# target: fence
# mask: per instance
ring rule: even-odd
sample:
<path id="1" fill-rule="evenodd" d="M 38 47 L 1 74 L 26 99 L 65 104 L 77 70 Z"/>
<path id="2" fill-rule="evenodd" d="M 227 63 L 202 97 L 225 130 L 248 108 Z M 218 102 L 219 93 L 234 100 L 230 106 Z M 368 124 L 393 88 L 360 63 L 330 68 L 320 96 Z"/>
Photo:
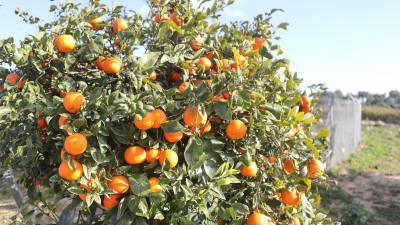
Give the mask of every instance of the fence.
<path id="1" fill-rule="evenodd" d="M 331 94 L 322 95 L 320 106 L 324 110 L 325 116 L 324 125 L 331 131 L 330 146 L 331 153 L 328 158 L 327 165 L 329 167 L 333 167 L 348 158 L 350 154 L 357 150 L 361 137 L 361 118 L 362 108 L 361 104 L 357 99 L 351 98 L 343 99 L 335 97 Z"/>

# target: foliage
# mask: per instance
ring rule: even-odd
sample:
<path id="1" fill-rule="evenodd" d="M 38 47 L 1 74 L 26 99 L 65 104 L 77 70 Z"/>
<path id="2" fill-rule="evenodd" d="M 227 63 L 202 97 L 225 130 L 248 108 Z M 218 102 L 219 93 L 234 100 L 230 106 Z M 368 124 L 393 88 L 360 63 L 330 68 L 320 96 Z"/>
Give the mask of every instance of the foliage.
<path id="1" fill-rule="evenodd" d="M 0 126 L 1 162 L 19 172 L 18 180 L 28 188 L 28 207 L 24 218 L 45 216 L 51 224 L 59 221 L 58 208 L 60 199 L 74 199 L 80 213 L 75 224 L 157 224 L 159 220 L 163 224 L 216 224 L 224 221 L 228 224 L 245 224 L 248 215 L 254 211 L 260 211 L 278 224 L 287 224 L 294 217 L 300 218 L 304 224 L 332 224 L 318 208 L 320 200 L 318 193 L 309 191 L 315 183 L 325 182 L 324 176 L 307 178 L 306 164 L 311 158 L 324 159 L 329 131 L 313 132 L 311 127 L 319 121 L 320 112 L 315 110 L 309 113 L 299 111 L 299 103 L 303 94 L 298 87 L 301 81 L 289 68 L 289 61 L 281 57 L 282 50 L 276 43 L 276 29 L 288 27 L 286 23 L 274 27 L 270 22 L 272 14 L 280 10 L 273 10 L 250 21 L 223 24 L 218 21 L 218 13 L 234 1 L 215 0 L 207 6 L 194 7 L 189 0 L 149 1 L 150 13 L 144 17 L 119 5 L 111 10 L 97 0 L 90 0 L 88 7 L 70 2 L 50 7 L 57 19 L 52 22 L 39 25 L 39 33 L 27 37 L 18 45 L 10 38 L 0 42 L 0 61 L 4 66 L 1 71 L 5 91 L 1 93 Z M 79 133 L 86 135 L 88 148 L 78 156 L 62 155 L 71 170 L 77 169 L 77 162 L 82 163 L 83 177 L 73 182 L 60 178 L 57 171 L 61 162 L 60 153 L 67 135 Z M 180 159 L 175 169 L 166 162 L 161 166 L 158 162 L 129 165 L 124 161 L 124 150 L 132 146 L 175 151 Z M 197 107 L 207 115 L 212 127 L 210 132 L 204 133 L 195 127 L 187 127 L 181 119 L 185 107 Z M 107 210 L 101 203 L 115 192 L 108 184 L 114 175 L 123 175 L 129 179 L 129 191 L 116 197 L 118 206 Z M 166 112 L 168 121 L 159 128 L 140 130 L 133 123 L 134 119 L 141 120 L 156 108 Z M 247 127 L 247 134 L 238 140 L 230 140 L 224 132 L 231 119 L 241 120 Z M 86 100 L 76 113 L 69 113 L 62 100 L 66 92 L 80 92 Z M 301 204 L 289 206 L 280 202 L 279 193 L 284 189 L 297 190 L 301 195 Z M 57 37 L 63 34 L 72 35 L 77 45 L 68 43 L 63 53 L 57 50 L 53 40 L 59 45 Z M 255 177 L 243 177 L 239 170 L 254 161 L 259 170 Z M 182 131 L 185 137 L 175 143 L 167 142 L 161 134 Z M 20 88 L 4 79 L 10 72 L 17 72 L 24 85 Z M 149 178 L 155 176 L 160 178 L 161 192 L 150 192 Z M 112 22 L 123 17 L 129 26 L 124 30 L 113 32 Z M 310 89 L 311 102 L 307 109 L 312 109 L 319 97 L 319 85 Z M 294 160 L 295 173 L 286 173 L 282 168 L 282 162 L 287 159 Z M 196 52 L 190 48 L 191 41 L 199 37 L 205 41 L 203 47 Z M 210 71 L 196 61 L 206 53 L 212 63 Z M 107 69 L 102 69 L 103 60 L 95 61 L 101 57 L 113 57 Z M 30 23 L 38 22 L 35 18 L 19 11 L 19 15 Z M 265 41 L 262 46 L 255 48 L 253 42 L 255 37 L 263 37 Z M 183 81 L 188 82 L 188 89 L 182 93 L 176 88 Z M 93 26 L 86 22 L 99 17 L 104 20 Z M 274 156 L 277 160 L 272 163 L 267 160 L 266 156 Z M 228 68 L 220 65 L 223 58 L 229 63 Z M 154 72 L 158 75 L 155 80 L 148 76 Z M 172 72 L 179 75 L 172 80 L 170 76 Z M 79 203 L 83 193 L 86 200 Z M 59 126 L 60 117 L 66 120 Z"/>
<path id="2" fill-rule="evenodd" d="M 363 206 L 357 203 L 347 204 L 342 210 L 341 216 L 341 221 L 343 225 L 364 225 L 368 224 L 368 217 L 369 219 L 368 213 L 364 208 Z"/>
<path id="3" fill-rule="evenodd" d="M 387 94 L 374 94 L 364 91 L 358 92 L 357 96 L 361 101 L 364 105 L 378 106 L 385 107 L 396 108 L 396 109 L 400 108 L 400 92 L 396 90 L 392 90 Z"/>
<path id="4" fill-rule="evenodd" d="M 391 108 L 378 106 L 363 106 L 362 109 L 362 118 L 363 120 L 382 121 L 388 123 L 400 124 L 400 110 L 398 109 Z"/>

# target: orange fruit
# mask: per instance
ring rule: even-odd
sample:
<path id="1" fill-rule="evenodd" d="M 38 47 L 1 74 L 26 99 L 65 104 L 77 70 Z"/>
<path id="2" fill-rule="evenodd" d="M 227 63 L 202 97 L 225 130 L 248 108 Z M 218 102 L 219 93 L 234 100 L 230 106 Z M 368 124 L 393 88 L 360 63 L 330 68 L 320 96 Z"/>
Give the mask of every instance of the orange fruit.
<path id="1" fill-rule="evenodd" d="M 254 42 L 252 45 L 253 50 L 257 50 L 261 48 L 264 44 L 266 40 L 265 38 L 256 38 L 255 37 Z"/>
<path id="2" fill-rule="evenodd" d="M 189 127 L 193 127 L 195 128 L 202 127 L 206 124 L 207 120 L 207 116 L 206 112 L 201 112 L 197 106 L 196 106 L 192 108 L 186 107 L 183 114 L 183 119 L 185 124 Z"/>
<path id="3" fill-rule="evenodd" d="M 43 131 L 47 130 L 48 127 L 46 122 L 44 118 L 38 118 L 37 121 L 37 125 L 39 129 L 39 130 Z"/>
<path id="4" fill-rule="evenodd" d="M 153 128 L 160 128 L 161 125 L 167 121 L 167 117 L 165 113 L 160 109 L 155 109 L 152 113 L 154 117 L 154 123 L 152 127 Z"/>
<path id="5" fill-rule="evenodd" d="M 226 133 L 229 139 L 234 140 L 238 140 L 244 138 L 247 132 L 247 126 L 240 120 L 235 119 L 237 120 L 232 120 L 228 125 L 226 129 Z"/>
<path id="6" fill-rule="evenodd" d="M 67 117 L 62 115 L 59 116 L 58 124 L 60 128 L 61 128 L 67 124 L 69 124 L 69 121 Z"/>
<path id="7" fill-rule="evenodd" d="M 83 201 L 86 201 L 87 197 L 87 194 L 79 194 L 79 198 Z"/>
<path id="8" fill-rule="evenodd" d="M 323 174 L 324 172 L 324 166 L 322 162 L 320 160 L 316 159 L 311 159 L 307 164 L 307 177 L 314 178 Z"/>
<path id="9" fill-rule="evenodd" d="M 303 96 L 302 95 L 300 104 L 301 106 L 301 111 L 305 113 L 307 113 L 311 111 L 310 109 L 311 107 L 311 101 L 308 96 Z"/>
<path id="10" fill-rule="evenodd" d="M 157 79 L 157 74 L 154 70 L 151 74 L 150 72 L 149 79 L 149 80 L 154 81 Z"/>
<path id="11" fill-rule="evenodd" d="M 100 30 L 104 28 L 98 25 L 101 24 L 103 21 L 104 20 L 100 17 L 99 17 L 88 21 L 88 22 L 92 27 L 92 29 L 98 31 L 96 30 Z"/>
<path id="12" fill-rule="evenodd" d="M 0 85 L 0 92 L 3 92 L 5 89 L 3 85 Z"/>
<path id="13" fill-rule="evenodd" d="M 153 127 L 155 122 L 155 118 L 153 113 L 151 112 L 147 112 L 145 116 L 142 117 L 142 119 L 139 119 L 138 116 L 135 116 L 134 119 L 134 123 L 136 127 L 137 128 L 141 130 L 147 130 Z"/>
<path id="14" fill-rule="evenodd" d="M 76 42 L 73 36 L 64 34 L 62 35 L 60 35 L 55 38 L 55 43 L 56 47 L 59 51 L 64 53 L 68 53 L 73 51 L 76 45 Z"/>
<path id="15" fill-rule="evenodd" d="M 88 191 L 88 192 L 93 190 L 95 186 L 95 182 L 87 179 L 85 179 L 87 183 L 87 185 L 83 184 L 80 184 L 80 187 L 87 191 Z"/>
<path id="16" fill-rule="evenodd" d="M 161 150 L 155 149 L 151 149 L 147 151 L 146 152 L 146 161 L 147 163 L 151 163 L 159 159 L 160 151 Z"/>
<path id="17" fill-rule="evenodd" d="M 269 217 L 261 213 L 257 212 L 253 212 L 253 213 L 249 215 L 247 221 L 246 225 L 271 225 L 271 222 Z"/>
<path id="18" fill-rule="evenodd" d="M 194 39 L 190 42 L 190 45 L 192 49 L 192 50 L 197 51 L 203 48 L 204 40 L 202 38 L 198 37 Z"/>
<path id="19" fill-rule="evenodd" d="M 240 172 L 242 176 L 247 177 L 253 177 L 257 176 L 258 170 L 257 164 L 255 162 L 251 162 L 248 166 L 244 165 L 240 168 Z"/>
<path id="20" fill-rule="evenodd" d="M 144 148 L 138 146 L 134 146 L 126 149 L 124 153 L 124 158 L 127 163 L 133 165 L 142 164 L 146 159 L 146 152 Z"/>
<path id="21" fill-rule="evenodd" d="M 212 62 L 206 57 L 202 57 L 196 62 L 196 66 L 202 68 L 203 71 L 207 71 L 211 68 Z"/>
<path id="22" fill-rule="evenodd" d="M 232 96 L 231 95 L 230 92 L 226 91 L 222 93 L 223 98 L 228 99 Z"/>
<path id="23" fill-rule="evenodd" d="M 283 166 L 283 167 L 286 172 L 286 173 L 290 174 L 295 172 L 295 161 L 292 159 L 286 159 L 285 161 L 284 159 Z"/>
<path id="24" fill-rule="evenodd" d="M 116 175 L 118 176 L 114 176 L 110 179 L 112 180 L 107 183 L 108 187 L 115 192 L 115 193 L 120 194 L 126 193 L 129 189 L 129 179 L 122 175 Z"/>
<path id="25" fill-rule="evenodd" d="M 63 99 L 63 103 L 65 110 L 71 113 L 76 113 L 80 111 L 81 107 L 85 101 L 85 98 L 81 93 L 77 92 L 68 92 Z"/>
<path id="26" fill-rule="evenodd" d="M 111 209 L 118 205 L 119 203 L 119 198 L 122 196 L 119 194 L 111 194 L 111 196 L 110 194 L 108 198 L 106 195 L 103 199 L 103 206 L 107 209 Z"/>
<path id="27" fill-rule="evenodd" d="M 149 182 L 150 190 L 151 192 L 156 193 L 162 192 L 162 186 L 159 184 L 160 182 L 159 178 L 155 177 L 151 177 L 150 179 L 149 177 Z"/>
<path id="28" fill-rule="evenodd" d="M 70 135 L 65 139 L 64 144 L 64 148 L 66 152 L 72 155 L 79 155 L 86 151 L 88 143 L 85 135 L 79 133 L 75 133 Z"/>
<path id="29" fill-rule="evenodd" d="M 179 72 L 175 71 L 172 71 L 169 75 L 169 77 L 172 82 L 176 82 L 179 81 L 181 76 Z"/>
<path id="30" fill-rule="evenodd" d="M 294 206 L 297 205 L 301 203 L 301 197 L 302 199 L 301 192 L 300 194 L 297 190 L 291 191 L 287 190 L 289 189 L 284 189 L 280 194 L 281 202 L 285 204 L 290 206 Z"/>
<path id="31" fill-rule="evenodd" d="M 184 94 L 186 90 L 189 86 L 189 83 L 187 82 L 183 82 L 179 85 L 178 89 L 181 94 Z"/>
<path id="32" fill-rule="evenodd" d="M 8 74 L 5 79 L 5 82 L 11 85 L 16 85 L 17 83 L 20 79 L 19 75 L 17 73 L 13 72 L 13 73 Z"/>
<path id="33" fill-rule="evenodd" d="M 183 137 L 183 132 L 181 131 L 177 131 L 175 132 L 164 132 L 164 138 L 169 142 L 174 143 L 180 141 Z"/>
<path id="34" fill-rule="evenodd" d="M 228 59 L 220 59 L 222 60 L 218 60 L 217 63 L 216 61 L 218 69 L 222 70 L 220 69 L 222 69 L 226 70 L 230 68 L 230 63 Z"/>
<path id="35" fill-rule="evenodd" d="M 163 163 L 166 161 L 168 161 L 169 165 L 170 168 L 174 168 L 178 163 L 178 156 L 176 152 L 172 150 L 165 150 L 160 153 L 159 162 L 161 166 L 165 164 Z"/>
<path id="36" fill-rule="evenodd" d="M 241 68 L 244 68 L 248 66 L 248 63 L 247 58 L 242 55 L 239 55 L 238 60 L 231 64 L 231 70 L 236 71 Z"/>
<path id="37" fill-rule="evenodd" d="M 103 66 L 102 64 L 106 58 L 103 56 L 99 56 L 94 62 L 94 64 L 98 69 L 103 70 Z"/>
<path id="38" fill-rule="evenodd" d="M 113 32 L 116 33 L 120 31 L 124 31 L 128 28 L 128 24 L 127 24 L 126 20 L 125 20 L 122 18 L 118 18 L 114 20 L 112 25 L 113 29 Z"/>
<path id="39" fill-rule="evenodd" d="M 275 164 L 277 159 L 275 158 L 277 157 L 270 155 L 272 156 L 267 156 L 267 160 L 269 164 L 274 165 Z"/>
<path id="40" fill-rule="evenodd" d="M 74 181 L 80 179 L 83 173 L 83 169 L 81 163 L 73 159 L 72 161 L 74 166 L 74 168 L 70 168 L 67 161 L 62 161 L 58 169 L 59 176 L 64 179 L 70 181 Z"/>
<path id="41" fill-rule="evenodd" d="M 218 220 L 217 223 L 219 225 L 225 225 L 225 222 L 222 220 Z"/>
<path id="42" fill-rule="evenodd" d="M 104 72 L 111 75 L 115 75 L 119 73 L 121 69 L 122 65 L 119 59 L 112 57 L 108 57 L 110 58 L 107 58 L 100 63 L 100 66 Z"/>

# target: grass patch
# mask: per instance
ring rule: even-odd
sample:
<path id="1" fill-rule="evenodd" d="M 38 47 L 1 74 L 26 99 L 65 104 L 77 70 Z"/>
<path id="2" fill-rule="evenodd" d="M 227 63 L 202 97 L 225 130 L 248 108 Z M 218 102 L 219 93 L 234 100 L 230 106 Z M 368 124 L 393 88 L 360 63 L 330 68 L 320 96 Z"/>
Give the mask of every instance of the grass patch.
<path id="1" fill-rule="evenodd" d="M 400 175 L 400 128 L 396 126 L 376 126 L 364 125 L 362 128 L 362 149 L 354 154 L 351 158 L 340 166 L 359 172 L 371 172 L 389 175 Z"/>

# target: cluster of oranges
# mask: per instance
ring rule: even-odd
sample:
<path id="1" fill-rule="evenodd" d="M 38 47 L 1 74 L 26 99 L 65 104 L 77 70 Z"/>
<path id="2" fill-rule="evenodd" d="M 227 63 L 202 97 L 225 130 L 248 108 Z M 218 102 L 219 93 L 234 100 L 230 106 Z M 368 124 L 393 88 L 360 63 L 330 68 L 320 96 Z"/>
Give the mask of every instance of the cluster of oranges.
<path id="1" fill-rule="evenodd" d="M 65 138 L 63 148 L 61 152 L 61 163 L 58 169 L 59 176 L 66 181 L 78 181 L 83 175 L 83 166 L 78 160 L 79 156 L 87 150 L 90 144 L 88 138 L 82 133 L 72 133 Z M 124 149 L 124 161 L 130 165 L 139 165 L 147 163 L 157 163 L 161 166 L 167 165 L 172 169 L 180 163 L 177 152 L 171 149 L 163 150 L 135 145 Z M 212 75 L 220 70 L 228 70 L 235 71 L 246 68 L 249 64 L 245 54 L 241 54 L 233 59 L 215 59 L 213 52 L 209 52 L 194 62 L 185 61 L 183 66 L 190 76 L 195 76 L 199 73 L 210 71 Z M 182 121 L 191 132 L 203 135 L 209 132 L 213 129 L 212 125 L 216 118 L 209 116 L 203 107 L 197 106 L 192 107 L 186 106 L 182 113 Z M 118 205 L 121 197 L 130 190 L 130 181 L 125 175 L 119 174 L 112 177 L 107 183 L 108 188 L 114 193 L 103 197 L 103 207 L 110 209 Z M 135 115 L 133 121 L 134 126 L 139 130 L 144 131 L 152 129 L 160 129 L 162 125 L 168 122 L 168 114 L 159 108 L 142 115 Z M 82 93 L 73 91 L 61 94 L 65 111 L 72 114 L 76 114 L 80 112 L 85 103 L 85 97 Z M 245 122 L 239 118 L 229 121 L 225 129 L 225 134 L 228 139 L 234 141 L 242 140 L 248 134 L 248 128 Z M 116 57 L 112 56 L 108 57 L 100 56 L 92 63 L 99 69 L 110 75 L 116 75 L 122 70 L 122 62 Z M 301 203 L 304 193 L 297 190 L 285 188 L 278 195 L 282 203 L 288 206 L 296 206 Z M 56 48 L 63 53 L 71 53 L 76 47 L 76 40 L 70 35 L 65 34 L 55 37 L 54 42 Z M 274 225 L 275 223 L 267 216 L 258 211 L 254 211 L 247 217 L 247 225 Z M 312 159 L 307 162 L 307 177 L 315 178 L 324 172 L 324 165 L 317 159 Z M 251 160 L 240 167 L 240 174 L 244 177 L 257 177 L 259 173 L 257 162 Z M 163 130 L 163 136 L 166 142 L 173 143 L 179 142 L 185 137 L 185 133 L 180 130 L 169 132 Z M 163 16 L 158 12 L 153 19 L 158 23 L 169 20 L 179 25 L 183 25 L 183 19 L 177 16 L 176 12 L 170 12 L 168 16 Z M 159 177 L 151 176 L 148 180 L 150 192 L 156 193 L 163 192 Z M 10 73 L 4 81 L 11 85 L 16 85 L 18 89 L 22 89 L 23 83 L 17 73 Z M 123 18 L 113 20 L 112 31 L 115 33 L 126 30 L 129 26 Z M 87 193 L 92 191 L 97 187 L 90 179 L 80 186 L 86 193 L 78 195 L 83 202 L 87 197 Z M 288 174 L 293 174 L 296 170 L 295 160 L 286 158 L 283 162 L 283 170 Z M 190 46 L 193 51 L 198 51 L 204 48 L 204 39 L 197 37 L 190 42 Z M 300 103 L 301 109 L 305 114 L 311 111 L 311 100 L 306 96 L 302 96 Z M 219 96 L 211 96 L 211 102 L 224 102 L 231 98 L 231 94 L 227 89 Z M 257 51 L 266 44 L 266 39 L 261 37 L 253 40 L 252 51 Z M 94 31 L 104 29 L 102 25 L 104 21 L 100 18 L 88 21 Z M 174 83 L 182 80 L 181 71 L 172 71 L 169 75 L 169 79 Z M 190 84 L 186 80 L 176 86 L 180 94 L 185 94 Z M 60 127 L 70 124 L 69 117 L 61 114 L 58 121 Z M 47 129 L 46 121 L 39 117 L 36 124 L 42 132 Z M 269 164 L 274 165 L 277 161 L 276 156 L 267 156 L 266 158 Z M 149 80 L 157 81 L 157 74 L 154 70 L 149 76 Z M 300 220 L 294 217 L 292 223 L 296 225 L 301 224 Z M 199 85 L 202 80 L 193 80 L 194 85 Z M 204 80 L 210 86 L 213 80 Z M 253 99 L 257 98 L 256 94 L 252 94 Z M 224 224 L 224 220 L 217 223 Z"/>

